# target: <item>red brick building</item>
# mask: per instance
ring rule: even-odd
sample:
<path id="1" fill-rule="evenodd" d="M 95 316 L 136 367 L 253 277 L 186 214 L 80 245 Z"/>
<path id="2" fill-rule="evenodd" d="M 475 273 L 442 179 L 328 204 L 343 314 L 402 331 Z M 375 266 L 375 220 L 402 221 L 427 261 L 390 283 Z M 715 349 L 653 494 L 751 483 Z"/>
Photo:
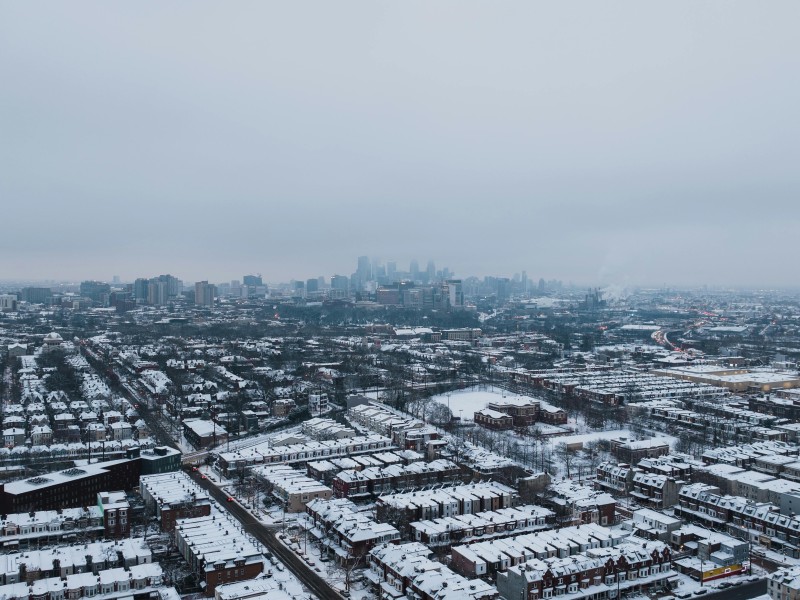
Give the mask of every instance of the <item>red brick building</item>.
<path id="1" fill-rule="evenodd" d="M 138 457 L 97 463 L 46 474 L 0 485 L 0 512 L 5 514 L 93 505 L 97 503 L 97 496 L 99 492 L 116 489 L 131 490 L 138 484 L 142 462 Z"/>
<path id="2" fill-rule="evenodd" d="M 118 539 L 130 536 L 130 505 L 127 499 L 126 493 L 121 491 L 113 492 L 101 492 L 97 494 L 97 504 L 101 511 L 102 511 L 106 537 L 113 539 Z"/>
<path id="3" fill-rule="evenodd" d="M 181 472 L 159 474 L 142 476 L 140 482 L 140 491 L 145 503 L 155 514 L 159 521 L 162 531 L 173 532 L 177 520 L 207 516 L 211 514 L 211 500 L 205 491 L 194 483 L 187 475 Z"/>
<path id="4" fill-rule="evenodd" d="M 477 424 L 493 430 L 511 430 L 514 426 L 514 420 L 511 415 L 489 408 L 484 408 L 474 413 L 474 422 Z"/>
<path id="5" fill-rule="evenodd" d="M 175 539 L 177 548 L 199 579 L 207 597 L 212 597 L 218 585 L 257 577 L 263 570 L 263 557 L 260 551 L 243 535 L 239 524 L 221 513 L 213 517 L 209 516 L 179 520 L 176 524 Z"/>

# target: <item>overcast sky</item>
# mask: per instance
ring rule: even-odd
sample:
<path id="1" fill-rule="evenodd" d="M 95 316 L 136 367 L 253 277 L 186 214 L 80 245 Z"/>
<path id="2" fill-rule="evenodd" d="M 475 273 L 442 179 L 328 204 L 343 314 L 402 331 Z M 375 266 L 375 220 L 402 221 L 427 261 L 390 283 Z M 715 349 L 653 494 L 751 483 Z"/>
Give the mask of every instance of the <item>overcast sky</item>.
<path id="1" fill-rule="evenodd" d="M 542 2 L 526 1 L 320 2 L 26 2 L 0 1 L 0 278 L 124 279 L 170 272 L 186 280 L 224 281 L 259 271 L 270 281 L 353 272 L 360 253 L 397 261 L 401 269 L 416 257 L 423 267 L 429 258 L 463 276 L 518 273 L 585 284 L 797 284 L 800 213 L 800 2 Z"/>

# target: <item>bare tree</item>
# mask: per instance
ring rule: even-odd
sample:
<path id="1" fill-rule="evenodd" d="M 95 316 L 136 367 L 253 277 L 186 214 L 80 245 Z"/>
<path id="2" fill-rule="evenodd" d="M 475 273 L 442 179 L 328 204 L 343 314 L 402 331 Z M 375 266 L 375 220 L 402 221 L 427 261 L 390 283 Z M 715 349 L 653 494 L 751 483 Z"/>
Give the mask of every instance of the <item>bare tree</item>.
<path id="1" fill-rule="evenodd" d="M 571 478 L 571 467 L 573 466 L 575 458 L 575 450 L 570 448 L 566 443 L 559 443 L 555 448 L 556 456 L 559 461 L 563 464 L 566 470 L 566 474 L 567 478 Z"/>

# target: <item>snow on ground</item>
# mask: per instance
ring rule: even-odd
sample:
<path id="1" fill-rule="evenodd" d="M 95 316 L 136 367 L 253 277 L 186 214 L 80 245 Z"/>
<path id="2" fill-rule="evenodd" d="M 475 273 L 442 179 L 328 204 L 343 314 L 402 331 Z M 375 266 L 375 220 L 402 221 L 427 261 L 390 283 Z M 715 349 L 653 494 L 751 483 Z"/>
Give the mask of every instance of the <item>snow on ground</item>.
<path id="1" fill-rule="evenodd" d="M 293 598 L 309 598 L 313 597 L 291 571 L 264 546 L 254 537 L 242 530 L 236 535 L 242 535 L 248 538 L 251 543 L 264 554 L 264 573 L 269 577 L 282 584 L 282 588 Z M 233 495 L 233 486 L 231 480 L 225 478 L 208 466 L 204 465 L 199 468 L 200 472 L 207 477 L 209 481 L 227 493 Z M 282 510 L 278 509 L 275 521 L 269 522 L 269 518 L 262 518 L 266 512 L 240 501 L 249 513 L 269 524 L 280 523 Z M 212 500 L 212 515 L 220 514 L 228 517 L 238 524 L 237 519 L 214 500 Z M 286 527 L 297 527 L 295 521 L 299 516 L 287 514 Z"/>
<path id="2" fill-rule="evenodd" d="M 313 521 L 303 513 L 298 513 L 296 522 L 287 525 L 286 530 L 277 536 L 279 542 L 300 556 L 310 567 L 324 578 L 335 589 L 341 593 L 347 588 L 347 572 L 334 559 L 330 549 L 323 547 L 322 541 L 316 539 L 313 533 Z M 354 600 L 364 598 L 375 598 L 370 591 L 370 584 L 363 578 L 364 569 L 363 567 L 352 570 L 349 576 L 350 581 L 349 590 L 350 598 Z"/>
<path id="3" fill-rule="evenodd" d="M 453 392 L 434 396 L 433 400 L 441 403 L 449 406 L 453 415 L 459 415 L 462 410 L 464 421 L 472 420 L 473 413 L 486 407 L 488 403 L 508 398 L 522 398 L 547 403 L 543 400 L 532 396 L 511 394 L 500 388 L 493 387 L 483 390 L 473 389 Z M 568 436 L 561 436 L 557 438 L 558 443 L 586 443 L 592 441 L 617 439 L 624 437 L 629 439 L 637 438 L 629 429 L 600 431 Z M 671 436 L 658 436 L 667 439 L 670 445 L 674 446 L 677 439 Z M 574 428 L 578 423 L 573 420 L 569 425 Z M 545 427 L 541 423 L 540 428 Z"/>
<path id="4" fill-rule="evenodd" d="M 682 597 L 687 594 L 696 594 L 700 589 L 705 588 L 710 592 L 720 591 L 719 585 L 724 582 L 728 584 L 735 582 L 745 583 L 765 576 L 766 572 L 758 568 L 754 568 L 753 575 L 745 574 L 732 576 L 705 582 L 702 584 L 685 574 L 678 573 L 675 580 L 677 584 L 671 592 L 678 597 Z M 762 595 L 750 600 L 769 600 L 769 595 Z M 729 588 L 731 591 L 737 588 Z"/>
<path id="5" fill-rule="evenodd" d="M 542 402 L 542 400 L 528 396 L 523 396 L 514 394 L 510 394 L 504 390 L 494 387 L 484 390 L 461 390 L 435 396 L 433 396 L 433 400 L 447 406 L 449 396 L 449 405 L 453 415 L 458 415 L 462 409 L 464 420 L 472 420 L 473 413 L 486 407 L 488 403 L 497 401 L 507 397 L 524 398 Z"/>
<path id="6" fill-rule="evenodd" d="M 625 428 L 620 430 L 615 430 L 599 431 L 583 434 L 567 436 L 561 436 L 557 438 L 557 443 L 563 443 L 567 444 L 580 443 L 585 444 L 589 442 L 603 440 L 614 440 L 622 438 L 635 439 L 638 437 Z M 656 439 L 664 439 L 673 447 L 678 438 L 666 435 L 659 435 Z"/>

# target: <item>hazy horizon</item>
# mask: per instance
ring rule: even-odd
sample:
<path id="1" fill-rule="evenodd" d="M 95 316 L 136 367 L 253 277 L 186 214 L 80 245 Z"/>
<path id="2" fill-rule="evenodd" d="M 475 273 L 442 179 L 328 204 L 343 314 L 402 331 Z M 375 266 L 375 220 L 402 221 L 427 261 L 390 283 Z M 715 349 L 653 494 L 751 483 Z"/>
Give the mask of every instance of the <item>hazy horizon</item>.
<path id="1" fill-rule="evenodd" d="M 537 2 L 275 3 L 78 3 L 0 2 L 0 268 L 0 280 L 128 280 L 169 272 L 187 281 L 226 281 L 259 271 L 269 282 L 353 273 L 359 254 L 395 260 L 403 271 L 412 258 L 452 269 L 457 277 L 526 274 L 580 285 L 796 287 L 796 239 L 800 217 L 800 158 L 798 2 L 719 2 L 546 4 Z"/>

